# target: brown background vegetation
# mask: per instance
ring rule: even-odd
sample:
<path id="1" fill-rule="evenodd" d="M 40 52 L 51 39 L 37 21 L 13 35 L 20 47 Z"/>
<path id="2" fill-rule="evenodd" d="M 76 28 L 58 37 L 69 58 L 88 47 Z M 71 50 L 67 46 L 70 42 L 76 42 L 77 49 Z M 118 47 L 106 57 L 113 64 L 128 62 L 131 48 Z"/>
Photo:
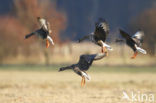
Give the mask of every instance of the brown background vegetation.
<path id="1" fill-rule="evenodd" d="M 48 0 L 41 1 L 39 0 L 14 0 L 14 4 L 9 14 L 4 15 L 0 16 L 0 24 L 1 22 L 0 29 L 0 64 L 41 64 L 66 63 L 73 62 L 78 59 L 80 54 L 85 53 L 95 53 L 101 51 L 95 45 L 89 44 L 78 44 L 68 41 L 69 42 L 61 41 L 61 34 L 60 36 L 61 31 L 65 30 L 68 20 L 67 22 L 67 17 L 65 12 L 60 11 L 56 9 L 56 7 L 55 3 Z M 156 10 L 155 8 L 151 8 L 146 10 L 141 13 L 136 17 L 132 19 L 129 25 L 131 31 L 132 30 L 134 34 L 139 27 L 145 31 L 145 35 L 143 47 L 147 50 L 148 54 L 147 56 L 143 55 L 140 56 L 147 58 L 145 57 L 151 58 L 147 63 L 145 59 L 145 61 L 141 63 L 143 64 L 147 64 L 149 63 L 153 64 L 153 58 L 155 58 L 156 30 L 155 31 L 156 23 L 155 19 L 156 17 Z M 44 45 L 44 41 L 39 40 L 39 39 L 34 36 L 27 40 L 24 40 L 24 36 L 29 33 L 39 28 L 36 18 L 38 16 L 46 18 L 50 23 L 51 24 L 52 34 L 51 34 L 53 38 L 56 45 L 46 49 Z M 115 46 L 113 53 L 111 52 L 108 58 L 113 58 L 106 62 L 108 63 L 116 58 L 115 64 L 118 64 L 118 60 L 123 62 L 119 63 L 120 64 L 125 64 L 125 60 L 129 61 L 131 54 L 132 56 L 132 51 L 129 52 L 129 48 L 125 47 L 125 45 L 119 45 L 115 44 L 109 44 Z M 115 32 L 111 34 L 110 34 L 113 41 L 115 39 L 113 35 L 115 35 L 119 32 Z M 92 46 L 91 50 L 87 49 L 88 51 L 84 50 L 89 47 L 90 46 Z M 120 53 L 116 53 L 119 49 Z M 149 56 L 152 55 L 153 57 Z M 81 48 L 83 47 L 84 49 Z"/>
<path id="2" fill-rule="evenodd" d="M 0 19 L 1 24 L 0 27 L 1 36 L 0 41 L 0 61 L 1 61 L 5 58 L 11 56 L 16 57 L 16 55 L 22 52 L 23 55 L 29 55 L 34 51 L 30 51 L 30 49 L 35 42 L 36 44 L 36 38 L 34 37 L 30 38 L 32 39 L 24 40 L 24 36 L 29 33 L 39 28 L 38 24 L 37 23 L 36 17 L 41 17 L 45 18 L 50 22 L 52 31 L 52 36 L 56 44 L 62 43 L 60 41 L 59 34 L 61 30 L 65 29 L 66 20 L 65 16 L 66 15 L 62 12 L 57 11 L 54 4 L 47 0 L 45 1 L 39 2 L 39 0 L 14 0 L 14 5 L 11 12 L 8 14 L 4 16 L 1 16 Z M 42 47 L 41 45 L 40 49 Z"/>

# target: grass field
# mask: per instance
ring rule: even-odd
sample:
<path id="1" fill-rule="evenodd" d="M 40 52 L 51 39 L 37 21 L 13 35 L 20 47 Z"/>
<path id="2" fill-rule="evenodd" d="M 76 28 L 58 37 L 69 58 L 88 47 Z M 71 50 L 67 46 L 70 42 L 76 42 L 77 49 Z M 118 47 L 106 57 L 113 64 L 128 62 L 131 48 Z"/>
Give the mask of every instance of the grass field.
<path id="1" fill-rule="evenodd" d="M 91 81 L 87 81 L 85 86 L 81 88 L 80 84 L 81 78 L 71 71 L 57 72 L 58 66 L 27 66 L 0 66 L 0 103 L 96 103 L 94 102 L 101 103 L 132 103 L 129 101 L 122 99 L 123 91 L 130 93 L 133 91 L 137 93 L 143 93 L 148 94 L 153 93 L 156 97 L 156 66 L 150 67 L 135 67 L 131 66 L 127 67 L 120 66 L 116 67 L 92 66 L 88 73 L 91 77 Z M 147 103 L 149 102 L 145 101 L 141 103 Z M 139 103 L 141 102 L 133 102 L 135 103 Z"/>

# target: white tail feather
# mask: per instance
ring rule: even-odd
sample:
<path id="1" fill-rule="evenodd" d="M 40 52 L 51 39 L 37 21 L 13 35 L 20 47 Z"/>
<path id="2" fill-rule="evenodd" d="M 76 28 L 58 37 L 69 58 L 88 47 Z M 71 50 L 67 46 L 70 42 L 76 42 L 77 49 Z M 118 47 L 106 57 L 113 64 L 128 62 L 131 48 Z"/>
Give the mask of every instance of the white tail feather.
<path id="1" fill-rule="evenodd" d="M 91 77 L 84 72 L 82 72 L 82 76 L 84 76 L 87 80 L 91 80 Z"/>
<path id="2" fill-rule="evenodd" d="M 147 54 L 146 50 L 143 49 L 139 47 L 136 47 L 137 51 L 138 51 L 144 54 Z"/>
<path id="3" fill-rule="evenodd" d="M 49 36 L 47 36 L 47 39 L 52 43 L 50 44 L 54 45 L 53 39 Z"/>
<path id="4" fill-rule="evenodd" d="M 107 45 L 109 44 L 103 43 L 103 47 L 104 45 L 108 50 L 112 51 L 114 49 L 110 47 L 112 46 Z"/>

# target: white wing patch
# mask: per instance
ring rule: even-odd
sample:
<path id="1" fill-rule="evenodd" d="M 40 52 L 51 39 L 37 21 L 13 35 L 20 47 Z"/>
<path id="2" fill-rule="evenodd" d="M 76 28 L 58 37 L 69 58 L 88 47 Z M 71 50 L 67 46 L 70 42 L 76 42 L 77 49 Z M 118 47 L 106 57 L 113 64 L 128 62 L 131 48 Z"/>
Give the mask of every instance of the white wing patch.
<path id="1" fill-rule="evenodd" d="M 132 38 L 136 38 L 140 40 L 141 40 L 144 35 L 144 32 L 143 31 L 139 31 L 135 33 L 132 37 Z"/>
<path id="2" fill-rule="evenodd" d="M 48 29 L 46 21 L 47 22 L 46 20 L 42 18 L 43 19 L 38 20 L 40 21 L 40 26 L 44 28 L 45 30 L 49 30 Z"/>

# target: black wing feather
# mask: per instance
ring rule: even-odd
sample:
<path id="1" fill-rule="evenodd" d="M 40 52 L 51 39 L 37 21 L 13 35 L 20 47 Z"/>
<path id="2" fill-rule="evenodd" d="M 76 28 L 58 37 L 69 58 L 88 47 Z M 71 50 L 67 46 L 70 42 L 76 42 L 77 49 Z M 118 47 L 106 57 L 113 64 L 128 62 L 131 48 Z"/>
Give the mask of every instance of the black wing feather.
<path id="1" fill-rule="evenodd" d="M 86 55 L 88 54 L 84 55 L 81 55 L 78 63 L 79 67 L 79 69 L 83 71 L 87 71 L 92 64 L 94 60 L 99 60 L 106 56 L 106 54 L 104 53 L 97 53 L 99 54 L 94 54 Z"/>
<path id="2" fill-rule="evenodd" d="M 92 64 L 95 57 L 95 55 L 81 55 L 78 63 L 79 67 L 79 69 L 83 71 L 87 71 Z"/>
<path id="3" fill-rule="evenodd" d="M 25 39 L 27 39 L 35 34 L 36 33 L 32 33 L 25 35 Z"/>
<path id="4" fill-rule="evenodd" d="M 101 17 L 95 25 L 95 31 L 94 32 L 95 36 L 94 34 L 95 38 L 96 41 L 101 40 L 105 42 L 106 38 L 109 33 L 109 29 L 110 31 L 109 26 L 109 25 L 106 21 L 106 20 L 102 18 Z"/>
<path id="5" fill-rule="evenodd" d="M 133 42 L 131 43 L 136 43 L 128 33 L 120 29 L 119 29 L 121 36 L 127 40 L 125 41 Z"/>
<path id="6" fill-rule="evenodd" d="M 131 39 L 131 36 L 126 32 L 120 29 L 119 29 L 121 36 L 127 40 Z"/>

